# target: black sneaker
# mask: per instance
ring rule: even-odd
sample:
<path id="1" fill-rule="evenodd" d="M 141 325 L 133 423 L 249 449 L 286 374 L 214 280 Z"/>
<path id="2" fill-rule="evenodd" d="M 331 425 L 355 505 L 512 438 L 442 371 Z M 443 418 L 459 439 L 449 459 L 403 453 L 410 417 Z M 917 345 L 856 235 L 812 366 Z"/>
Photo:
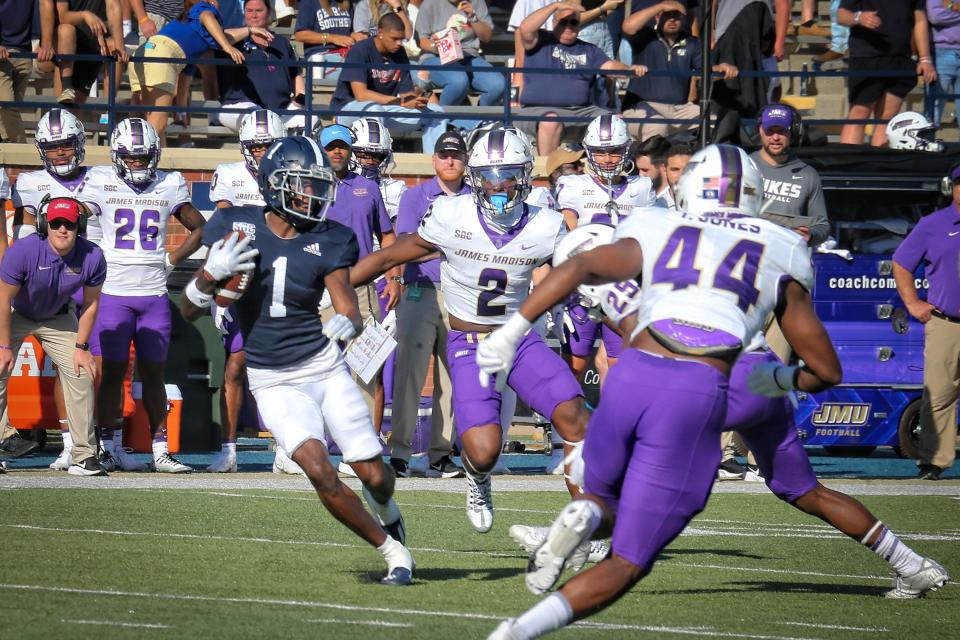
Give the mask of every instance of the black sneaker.
<path id="1" fill-rule="evenodd" d="M 34 440 L 29 440 L 22 438 L 19 434 L 15 434 L 0 443 L 0 458 L 19 458 L 28 454 L 40 447 L 40 443 Z"/>
<path id="2" fill-rule="evenodd" d="M 409 468 L 408 462 L 399 458 L 390 458 L 390 464 L 394 471 L 397 477 L 408 478 L 411 476 Z"/>
<path id="3" fill-rule="evenodd" d="M 731 457 L 722 461 L 719 466 L 717 472 L 717 480 L 740 480 L 744 478 L 746 470 L 735 458 Z"/>
<path id="4" fill-rule="evenodd" d="M 440 478 L 447 479 L 464 477 L 464 471 L 453 462 L 449 456 L 444 456 L 435 463 L 431 464 L 426 473 L 427 478 Z"/>
<path id="5" fill-rule="evenodd" d="M 935 481 L 940 480 L 940 476 L 944 470 L 944 469 L 934 465 L 925 465 L 920 466 L 918 475 L 918 479 Z"/>
<path id="6" fill-rule="evenodd" d="M 80 463 L 75 463 L 70 466 L 67 474 L 79 476 L 106 476 L 107 473 L 94 455 L 87 458 Z"/>

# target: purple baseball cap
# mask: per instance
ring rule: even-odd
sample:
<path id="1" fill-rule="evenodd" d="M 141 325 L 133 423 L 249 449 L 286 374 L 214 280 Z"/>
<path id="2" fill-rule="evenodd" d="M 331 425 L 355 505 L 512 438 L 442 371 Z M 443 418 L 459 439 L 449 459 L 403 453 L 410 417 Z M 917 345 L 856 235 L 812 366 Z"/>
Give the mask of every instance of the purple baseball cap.
<path id="1" fill-rule="evenodd" d="M 949 177 L 951 181 L 955 182 L 960 180 L 960 164 L 958 164 L 951 172 Z"/>
<path id="2" fill-rule="evenodd" d="M 793 124 L 793 114 L 791 110 L 785 107 L 777 105 L 765 107 L 762 113 L 761 118 L 761 127 L 765 130 L 773 126 L 777 126 L 789 131 Z"/>

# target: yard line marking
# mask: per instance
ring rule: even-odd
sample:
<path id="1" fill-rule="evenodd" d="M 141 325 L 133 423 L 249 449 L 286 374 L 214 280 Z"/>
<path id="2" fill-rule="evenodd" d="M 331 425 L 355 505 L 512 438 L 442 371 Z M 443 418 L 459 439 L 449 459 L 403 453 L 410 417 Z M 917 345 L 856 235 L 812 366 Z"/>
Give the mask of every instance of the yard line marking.
<path id="1" fill-rule="evenodd" d="M 80 620 L 61 619 L 60 622 L 71 624 L 86 625 L 114 626 L 135 628 L 158 629 L 170 629 L 175 627 L 168 625 L 151 623 L 133 623 L 114 621 Z"/>
<path id="2" fill-rule="evenodd" d="M 889 632 L 890 629 L 883 627 L 862 627 L 842 625 L 828 624 L 808 623 L 792 621 L 782 621 L 773 624 L 796 626 L 836 630 L 862 631 L 867 632 Z"/>
<path id="3" fill-rule="evenodd" d="M 340 604 L 314 601 L 196 595 L 149 592 L 135 592 L 105 589 L 91 589 L 20 584 L 10 584 L 0 583 L 0 589 L 27 591 L 122 597 L 151 598 L 165 600 L 203 602 L 217 602 L 237 604 L 251 604 L 313 608 L 382 613 L 388 614 L 498 621 L 505 619 L 508 615 L 446 611 L 430 611 Z M 578 622 L 571 626 L 611 630 L 622 630 L 645 631 L 691 635 L 748 638 L 752 640 L 820 640 L 816 638 L 801 638 L 789 636 L 751 635 L 735 632 L 726 632 L 714 630 L 708 627 L 669 627 L 590 622 Z"/>
<path id="4" fill-rule="evenodd" d="M 350 620 L 331 618 L 324 618 L 322 619 L 310 619 L 304 620 L 304 622 L 311 623 L 329 623 L 344 624 L 363 625 L 378 626 L 396 628 L 411 628 L 415 626 L 414 624 L 406 623 L 398 623 L 375 620 L 371 621 Z"/>

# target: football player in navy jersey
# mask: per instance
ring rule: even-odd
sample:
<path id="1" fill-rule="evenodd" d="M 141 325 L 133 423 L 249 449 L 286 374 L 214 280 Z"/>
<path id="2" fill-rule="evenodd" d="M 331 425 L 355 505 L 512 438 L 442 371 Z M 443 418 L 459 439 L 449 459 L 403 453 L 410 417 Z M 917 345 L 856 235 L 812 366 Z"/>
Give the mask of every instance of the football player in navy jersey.
<path id="1" fill-rule="evenodd" d="M 212 302 L 217 283 L 240 273 L 249 273 L 250 283 L 234 308 L 244 340 L 250 387 L 267 428 L 307 475 L 320 498 L 331 514 L 382 553 L 389 567 L 382 584 L 407 585 L 412 580 L 413 560 L 405 545 L 404 521 L 393 498 L 395 476 L 382 460 L 382 449 L 359 389 L 349 374 L 337 342 L 355 337 L 362 329 L 356 294 L 349 283 L 348 268 L 357 261 L 358 244 L 352 229 L 325 217 L 336 195 L 336 181 L 328 158 L 313 140 L 299 136 L 277 140 L 260 160 L 258 183 L 267 207 L 246 206 L 218 209 L 204 230 L 204 244 L 210 247 L 205 266 L 185 289 L 181 312 L 190 322 L 205 314 Z M 325 438 L 328 431 L 363 484 L 363 495 L 377 519 L 372 518 L 354 492 L 340 481 L 326 453 Z M 323 325 L 316 309 L 326 288 L 337 315 Z M 238 241 L 238 233 L 225 237 L 232 231 L 243 231 L 244 238 Z"/>

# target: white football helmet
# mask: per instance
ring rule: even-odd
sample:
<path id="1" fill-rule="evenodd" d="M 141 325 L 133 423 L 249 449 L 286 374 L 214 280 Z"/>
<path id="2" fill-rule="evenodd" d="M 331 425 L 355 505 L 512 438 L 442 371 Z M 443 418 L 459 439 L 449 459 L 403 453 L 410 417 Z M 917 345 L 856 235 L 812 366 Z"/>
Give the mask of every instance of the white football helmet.
<path id="1" fill-rule="evenodd" d="M 533 160 L 528 147 L 519 136 L 503 129 L 496 129 L 489 132 L 479 139 L 471 151 L 467 166 L 467 176 L 477 204 L 488 218 L 502 228 L 510 229 L 518 222 L 523 211 L 523 203 L 530 191 Z"/>
<path id="2" fill-rule="evenodd" d="M 45 168 L 50 173 L 59 176 L 69 176 L 80 166 L 84 158 L 85 131 L 81 122 L 71 113 L 63 109 L 55 108 L 44 114 L 38 124 L 36 135 L 36 145 Z M 58 164 L 47 155 L 47 151 L 64 146 L 68 144 L 73 146 L 73 156 L 64 163 Z"/>
<path id="3" fill-rule="evenodd" d="M 554 268 L 576 255 L 613 242 L 614 236 L 614 227 L 609 225 L 597 223 L 592 223 L 577 227 L 567 233 L 556 246 L 552 261 Z M 594 285 L 580 284 L 577 289 L 580 298 L 579 303 L 587 309 L 599 306 L 607 290 L 612 285 Z"/>
<path id="4" fill-rule="evenodd" d="M 158 135 L 152 125 L 144 119 L 135 117 L 123 120 L 117 124 L 110 138 L 110 154 L 117 176 L 129 184 L 142 187 L 155 179 L 161 151 Z M 145 167 L 130 167 L 127 161 L 145 159 Z"/>
<path id="5" fill-rule="evenodd" d="M 633 140 L 628 131 L 626 123 L 619 115 L 608 114 L 596 117 L 589 123 L 583 140 L 583 144 L 590 167 L 597 175 L 605 180 L 610 181 L 626 171 L 629 160 L 629 148 Z M 600 164 L 593 158 L 597 152 L 620 154 L 621 158 L 617 164 Z"/>
<path id="6" fill-rule="evenodd" d="M 392 136 L 379 118 L 366 117 L 357 120 L 350 126 L 356 138 L 352 145 L 351 170 L 379 183 L 381 176 L 387 174 L 393 165 L 392 142 Z M 370 154 L 380 158 L 379 164 L 375 167 L 362 165 L 357 158 L 359 153 Z"/>
<path id="7" fill-rule="evenodd" d="M 759 216 L 763 199 L 763 182 L 758 168 L 743 150 L 733 145 L 711 145 L 693 154 L 676 185 L 676 201 L 678 209 L 692 214 L 729 213 L 752 216 Z"/>
<path id="8" fill-rule="evenodd" d="M 936 139 L 937 127 L 922 114 L 915 112 L 909 111 L 898 114 L 889 120 L 886 127 L 887 142 L 890 149 L 923 151 L 930 152 L 942 152 L 944 148 L 942 141 Z"/>
<path id="9" fill-rule="evenodd" d="M 267 109 L 259 109 L 243 116 L 240 125 L 239 132 L 240 148 L 249 170 L 256 176 L 259 162 L 253 155 L 250 148 L 260 146 L 269 146 L 274 142 L 286 136 L 286 131 L 282 120 L 279 115 Z"/>

